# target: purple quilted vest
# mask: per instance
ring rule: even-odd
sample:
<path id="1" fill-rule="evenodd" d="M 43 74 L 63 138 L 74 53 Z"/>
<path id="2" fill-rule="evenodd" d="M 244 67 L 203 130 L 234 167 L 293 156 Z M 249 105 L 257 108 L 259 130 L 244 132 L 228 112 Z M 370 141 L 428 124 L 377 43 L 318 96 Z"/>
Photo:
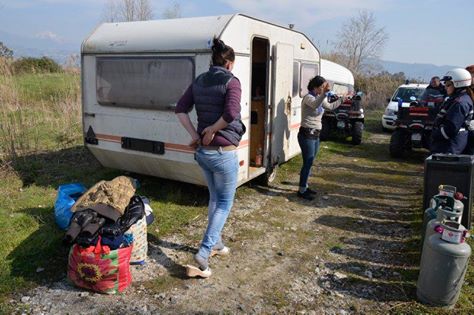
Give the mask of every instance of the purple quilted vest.
<path id="1" fill-rule="evenodd" d="M 193 84 L 193 94 L 198 121 L 198 126 L 197 131 L 200 135 L 205 128 L 215 123 L 222 115 L 224 111 L 225 97 L 228 84 L 234 76 L 230 71 L 222 67 L 211 66 L 208 72 L 199 75 Z M 245 128 L 240 120 L 240 116 L 232 122 L 225 128 L 217 132 L 238 147 L 242 135 L 245 133 Z"/>

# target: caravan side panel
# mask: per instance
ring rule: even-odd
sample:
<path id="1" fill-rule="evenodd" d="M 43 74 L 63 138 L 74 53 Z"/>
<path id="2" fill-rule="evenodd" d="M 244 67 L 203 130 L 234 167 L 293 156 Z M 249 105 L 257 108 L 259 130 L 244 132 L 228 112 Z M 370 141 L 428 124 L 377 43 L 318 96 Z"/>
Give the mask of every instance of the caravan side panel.
<path id="1" fill-rule="evenodd" d="M 194 160 L 194 150 L 187 145 L 190 140 L 189 136 L 179 123 L 172 109 L 160 110 L 107 106 L 99 104 L 97 100 L 97 82 L 96 63 L 97 57 L 93 55 L 84 55 L 83 60 L 83 80 L 84 84 L 83 91 L 84 95 L 83 116 L 84 132 L 87 137 L 87 130 L 92 129 L 98 141 L 97 145 L 85 143 L 86 145 L 101 163 L 105 166 L 145 174 L 203 185 L 205 184 L 201 171 Z M 124 137 L 163 142 L 165 152 L 161 155 L 139 151 L 129 150 L 122 148 L 122 137 Z M 192 120 L 197 121 L 194 111 L 189 114 Z M 199 62 L 208 58 L 196 57 L 194 62 Z M 197 66 L 196 69 L 203 69 L 203 66 Z M 123 57 L 134 57 L 130 54 Z M 183 91 L 188 87 L 183 86 Z"/>

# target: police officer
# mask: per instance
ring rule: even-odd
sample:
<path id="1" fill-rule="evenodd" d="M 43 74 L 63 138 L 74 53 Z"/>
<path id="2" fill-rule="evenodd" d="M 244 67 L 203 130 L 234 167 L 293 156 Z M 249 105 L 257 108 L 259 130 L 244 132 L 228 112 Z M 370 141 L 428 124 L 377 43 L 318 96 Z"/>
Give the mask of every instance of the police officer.
<path id="1" fill-rule="evenodd" d="M 474 155 L 474 120 L 471 120 L 469 128 L 468 139 L 468 143 L 463 153 L 465 154 Z M 474 65 L 470 65 L 465 68 L 471 75 L 472 79 L 471 85 L 470 88 L 471 88 L 470 95 L 474 103 Z"/>
<path id="2" fill-rule="evenodd" d="M 442 153 L 461 154 L 466 147 L 468 139 L 468 133 L 467 129 L 471 120 L 473 113 L 473 103 L 469 93 L 473 92 L 470 90 L 471 80 L 471 75 L 467 70 L 460 68 L 456 68 L 448 71 L 441 81 L 445 81 L 445 87 L 447 92 L 448 98 L 441 107 L 439 112 L 435 120 L 432 133 L 431 150 L 432 153 Z"/>

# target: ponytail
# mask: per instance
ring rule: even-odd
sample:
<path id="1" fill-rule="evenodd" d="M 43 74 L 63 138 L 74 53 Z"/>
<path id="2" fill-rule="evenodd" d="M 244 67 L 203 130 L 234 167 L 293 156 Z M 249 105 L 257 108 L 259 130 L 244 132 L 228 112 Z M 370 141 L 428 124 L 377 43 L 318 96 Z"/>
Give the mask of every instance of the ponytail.
<path id="1" fill-rule="evenodd" d="M 473 102 L 474 102 L 474 92 L 472 84 L 471 86 L 466 88 L 466 91 L 467 93 L 470 97 Z"/>
<path id="2" fill-rule="evenodd" d="M 233 48 L 227 45 L 221 40 L 215 37 L 213 38 L 212 53 L 212 65 L 217 66 L 225 66 L 228 61 L 233 62 L 234 62 L 235 58 L 235 54 Z"/>

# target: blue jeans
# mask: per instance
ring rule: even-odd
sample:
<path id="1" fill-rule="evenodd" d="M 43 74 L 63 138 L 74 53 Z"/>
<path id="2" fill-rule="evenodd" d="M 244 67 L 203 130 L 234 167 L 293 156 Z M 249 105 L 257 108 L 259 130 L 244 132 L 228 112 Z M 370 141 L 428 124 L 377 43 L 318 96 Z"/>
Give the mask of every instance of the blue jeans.
<path id="1" fill-rule="evenodd" d="M 320 141 L 319 138 L 315 139 L 311 139 L 306 137 L 302 132 L 298 132 L 298 142 L 302 152 L 303 164 L 300 173 L 300 178 L 299 185 L 300 189 L 305 190 L 308 186 L 308 180 L 313 162 L 319 150 Z"/>
<path id="2" fill-rule="evenodd" d="M 232 207 L 237 184 L 237 178 L 239 166 L 238 159 L 236 151 L 228 151 L 206 150 L 199 148 L 196 151 L 196 160 L 202 169 L 207 182 L 209 191 L 208 224 L 198 254 L 205 259 L 209 257 L 212 249 L 215 245 L 221 242 L 221 233 L 228 216 Z"/>

